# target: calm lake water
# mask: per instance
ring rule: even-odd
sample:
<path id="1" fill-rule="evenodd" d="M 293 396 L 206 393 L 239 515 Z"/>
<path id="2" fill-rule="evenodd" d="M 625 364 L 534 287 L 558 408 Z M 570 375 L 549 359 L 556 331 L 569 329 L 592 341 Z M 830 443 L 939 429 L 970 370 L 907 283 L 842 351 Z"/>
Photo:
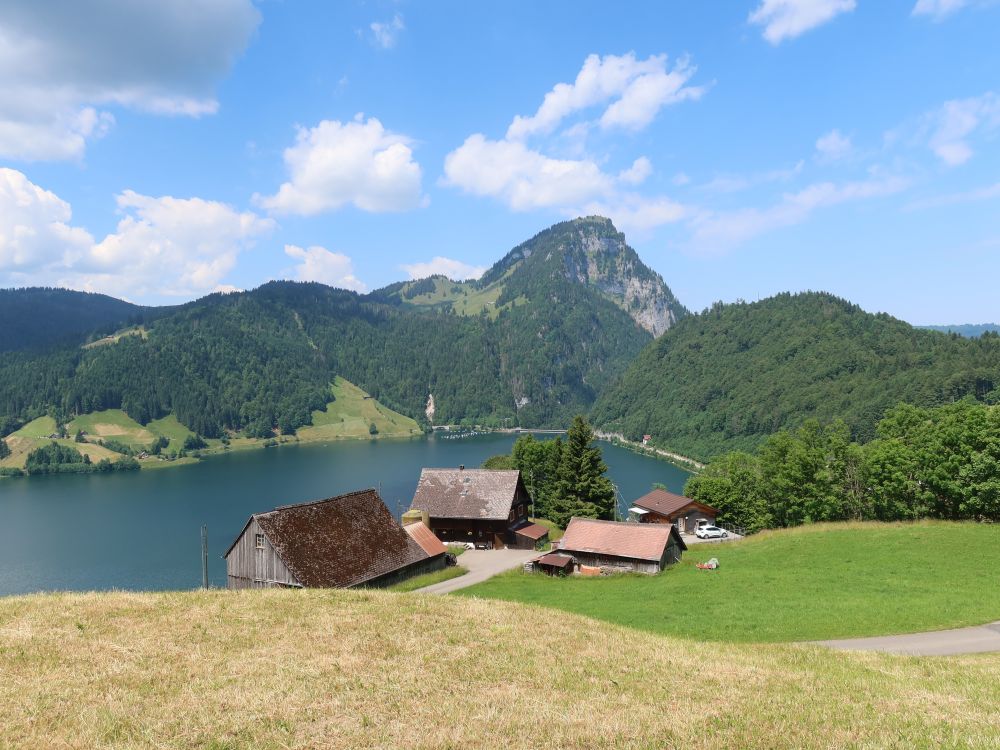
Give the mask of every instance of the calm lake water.
<path id="1" fill-rule="evenodd" d="M 366 487 L 381 487 L 382 497 L 396 516 L 409 506 L 422 467 L 478 466 L 489 456 L 509 452 L 514 436 L 497 434 L 454 440 L 429 437 L 403 441 L 389 440 L 286 446 L 214 456 L 194 465 L 124 474 L 38 477 L 0 480 L 0 595 L 53 590 L 145 589 L 164 590 L 196 588 L 201 583 L 200 526 L 207 523 L 209 536 L 209 572 L 212 585 L 225 586 L 225 563 L 220 557 L 252 513 L 266 511 L 278 505 L 323 498 Z M 609 474 L 621 492 L 623 508 L 658 482 L 679 493 L 689 474 L 669 464 L 602 443 Z"/>

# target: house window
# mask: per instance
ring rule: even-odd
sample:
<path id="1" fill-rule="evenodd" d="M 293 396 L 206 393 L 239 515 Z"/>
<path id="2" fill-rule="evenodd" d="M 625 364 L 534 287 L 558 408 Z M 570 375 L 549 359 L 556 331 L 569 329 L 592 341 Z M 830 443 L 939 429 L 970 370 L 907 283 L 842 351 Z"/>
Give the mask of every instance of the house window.
<path id="1" fill-rule="evenodd" d="M 257 549 L 264 549 L 264 545 L 265 535 L 261 533 L 257 533 L 255 536 L 255 540 L 256 544 L 255 545 Z"/>

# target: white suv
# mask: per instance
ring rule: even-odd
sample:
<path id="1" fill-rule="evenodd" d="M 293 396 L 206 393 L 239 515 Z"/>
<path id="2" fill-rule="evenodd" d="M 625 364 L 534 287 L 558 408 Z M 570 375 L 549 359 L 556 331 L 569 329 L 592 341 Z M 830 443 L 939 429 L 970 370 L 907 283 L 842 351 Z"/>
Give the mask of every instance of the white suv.
<path id="1" fill-rule="evenodd" d="M 716 526 L 707 525 L 701 527 L 696 530 L 696 536 L 701 539 L 718 538 L 723 538 L 728 537 L 728 532 Z"/>

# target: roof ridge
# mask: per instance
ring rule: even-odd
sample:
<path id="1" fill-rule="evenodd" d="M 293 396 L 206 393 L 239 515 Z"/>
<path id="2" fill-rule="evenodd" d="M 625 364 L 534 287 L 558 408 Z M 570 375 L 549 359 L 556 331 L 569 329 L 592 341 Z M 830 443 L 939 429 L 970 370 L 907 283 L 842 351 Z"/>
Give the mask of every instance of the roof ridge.
<path id="1" fill-rule="evenodd" d="M 284 505 L 276 506 L 273 510 L 253 515 L 254 517 L 285 510 L 309 506 L 329 502 L 363 494 L 370 492 L 378 493 L 377 488 L 371 487 L 326 498 Z"/>

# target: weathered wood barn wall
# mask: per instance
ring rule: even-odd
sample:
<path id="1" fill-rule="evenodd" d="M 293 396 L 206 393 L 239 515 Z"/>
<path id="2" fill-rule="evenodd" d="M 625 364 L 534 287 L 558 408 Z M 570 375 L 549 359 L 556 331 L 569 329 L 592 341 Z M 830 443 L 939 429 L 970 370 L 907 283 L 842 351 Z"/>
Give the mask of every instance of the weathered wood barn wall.
<path id="1" fill-rule="evenodd" d="M 226 558 L 227 566 L 228 588 L 235 588 L 302 587 L 277 555 L 273 547 L 263 533 L 256 519 L 251 519 L 247 527 Z M 257 548 L 258 534 L 262 537 L 263 548 Z"/>

